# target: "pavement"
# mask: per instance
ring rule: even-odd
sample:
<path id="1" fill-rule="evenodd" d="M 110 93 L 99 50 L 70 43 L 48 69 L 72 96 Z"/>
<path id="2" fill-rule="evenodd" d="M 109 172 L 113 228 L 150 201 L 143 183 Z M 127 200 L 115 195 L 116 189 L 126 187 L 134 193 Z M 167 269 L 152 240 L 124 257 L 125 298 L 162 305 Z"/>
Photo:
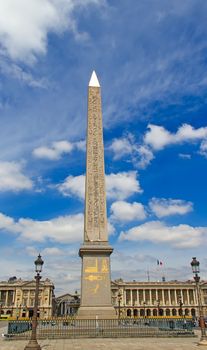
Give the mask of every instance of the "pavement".
<path id="1" fill-rule="evenodd" d="M 137 350 L 185 350 L 198 349 L 197 344 L 199 338 L 194 338 L 190 337 L 188 338 L 112 338 L 102 338 L 80 339 L 60 339 L 50 340 L 46 339 L 38 341 L 40 345 L 43 350 L 96 350 L 104 349 L 111 350 L 120 350 L 124 349 Z M 26 345 L 29 341 L 17 340 L 7 340 L 1 336 L 0 339 L 0 350 L 23 350 Z M 0 328 L 0 334 L 4 333 L 7 327 L 1 323 Z M 207 346 L 203 346 L 202 348 L 207 349 Z"/>

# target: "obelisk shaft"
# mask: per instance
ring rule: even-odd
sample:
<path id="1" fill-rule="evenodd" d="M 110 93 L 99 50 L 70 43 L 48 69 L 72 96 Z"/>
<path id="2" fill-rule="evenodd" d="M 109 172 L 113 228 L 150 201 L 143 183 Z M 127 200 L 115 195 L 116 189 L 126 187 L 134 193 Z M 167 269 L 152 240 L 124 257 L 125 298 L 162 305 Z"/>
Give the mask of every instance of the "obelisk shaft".
<path id="1" fill-rule="evenodd" d="M 97 86 L 89 86 L 88 97 L 88 116 L 87 139 L 87 155 L 86 174 L 85 197 L 85 212 L 84 235 L 84 242 L 93 241 L 105 242 L 108 241 L 107 232 L 106 198 L 105 191 L 105 181 L 104 158 L 103 135 L 101 99 L 101 93 L 99 84 L 95 80 L 95 83 L 90 83 Z"/>

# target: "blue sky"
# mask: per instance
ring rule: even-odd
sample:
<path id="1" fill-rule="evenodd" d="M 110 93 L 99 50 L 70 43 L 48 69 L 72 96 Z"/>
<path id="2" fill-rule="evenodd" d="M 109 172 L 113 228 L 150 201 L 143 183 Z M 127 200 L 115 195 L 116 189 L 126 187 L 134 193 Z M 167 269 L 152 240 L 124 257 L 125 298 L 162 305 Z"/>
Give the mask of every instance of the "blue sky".
<path id="1" fill-rule="evenodd" d="M 193 255 L 200 259 L 202 278 L 207 278 L 206 244 L 207 240 L 207 123 L 206 119 L 207 63 L 207 4 L 203 1 L 157 1 L 60 0 L 0 0 L 0 258 L 1 266 L 0 279 L 4 280 L 13 275 L 24 278 L 33 278 L 33 260 L 40 251 L 45 261 L 43 276 L 53 279 L 58 294 L 80 288 L 80 278 L 81 262 L 78 256 L 78 250 L 83 238 L 83 225 L 87 88 L 92 70 L 96 70 L 102 89 L 109 236 L 110 242 L 114 249 L 112 256 L 112 278 L 123 278 L 127 280 L 147 280 L 147 269 L 152 280 L 160 280 L 163 275 L 168 279 L 186 280 L 192 278 L 190 264 Z M 157 259 L 163 262 L 162 268 L 157 266 Z"/>

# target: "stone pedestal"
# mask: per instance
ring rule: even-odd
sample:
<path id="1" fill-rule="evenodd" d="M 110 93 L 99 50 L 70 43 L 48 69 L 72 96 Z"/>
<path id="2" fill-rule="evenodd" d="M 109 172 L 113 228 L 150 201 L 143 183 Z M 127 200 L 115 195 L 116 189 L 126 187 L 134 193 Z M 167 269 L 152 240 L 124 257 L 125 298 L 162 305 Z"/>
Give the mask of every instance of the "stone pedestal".
<path id="1" fill-rule="evenodd" d="M 79 253 L 82 259 L 82 269 L 81 304 L 78 313 L 77 317 L 83 319 L 112 319 L 117 318 L 114 307 L 112 307 L 111 296 L 111 289 L 110 285 L 111 281 L 110 268 L 110 255 L 113 250 L 108 244 L 104 245 L 102 241 L 102 244 L 96 244 L 91 245 L 89 244 L 85 244 L 80 248 Z"/>

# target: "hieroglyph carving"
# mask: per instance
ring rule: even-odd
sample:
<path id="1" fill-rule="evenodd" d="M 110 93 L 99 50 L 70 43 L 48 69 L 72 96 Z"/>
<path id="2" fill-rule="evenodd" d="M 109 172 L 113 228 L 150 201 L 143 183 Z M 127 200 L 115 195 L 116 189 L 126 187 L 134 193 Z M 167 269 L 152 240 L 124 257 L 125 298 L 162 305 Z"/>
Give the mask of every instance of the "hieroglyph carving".
<path id="1" fill-rule="evenodd" d="M 101 96 L 99 87 L 89 87 L 88 104 L 88 120 L 87 143 L 87 161 L 86 182 L 85 215 L 84 240 L 87 241 L 108 241 L 107 232 L 106 202 L 105 185 L 104 155 L 103 140 L 102 113 L 101 108 Z"/>

